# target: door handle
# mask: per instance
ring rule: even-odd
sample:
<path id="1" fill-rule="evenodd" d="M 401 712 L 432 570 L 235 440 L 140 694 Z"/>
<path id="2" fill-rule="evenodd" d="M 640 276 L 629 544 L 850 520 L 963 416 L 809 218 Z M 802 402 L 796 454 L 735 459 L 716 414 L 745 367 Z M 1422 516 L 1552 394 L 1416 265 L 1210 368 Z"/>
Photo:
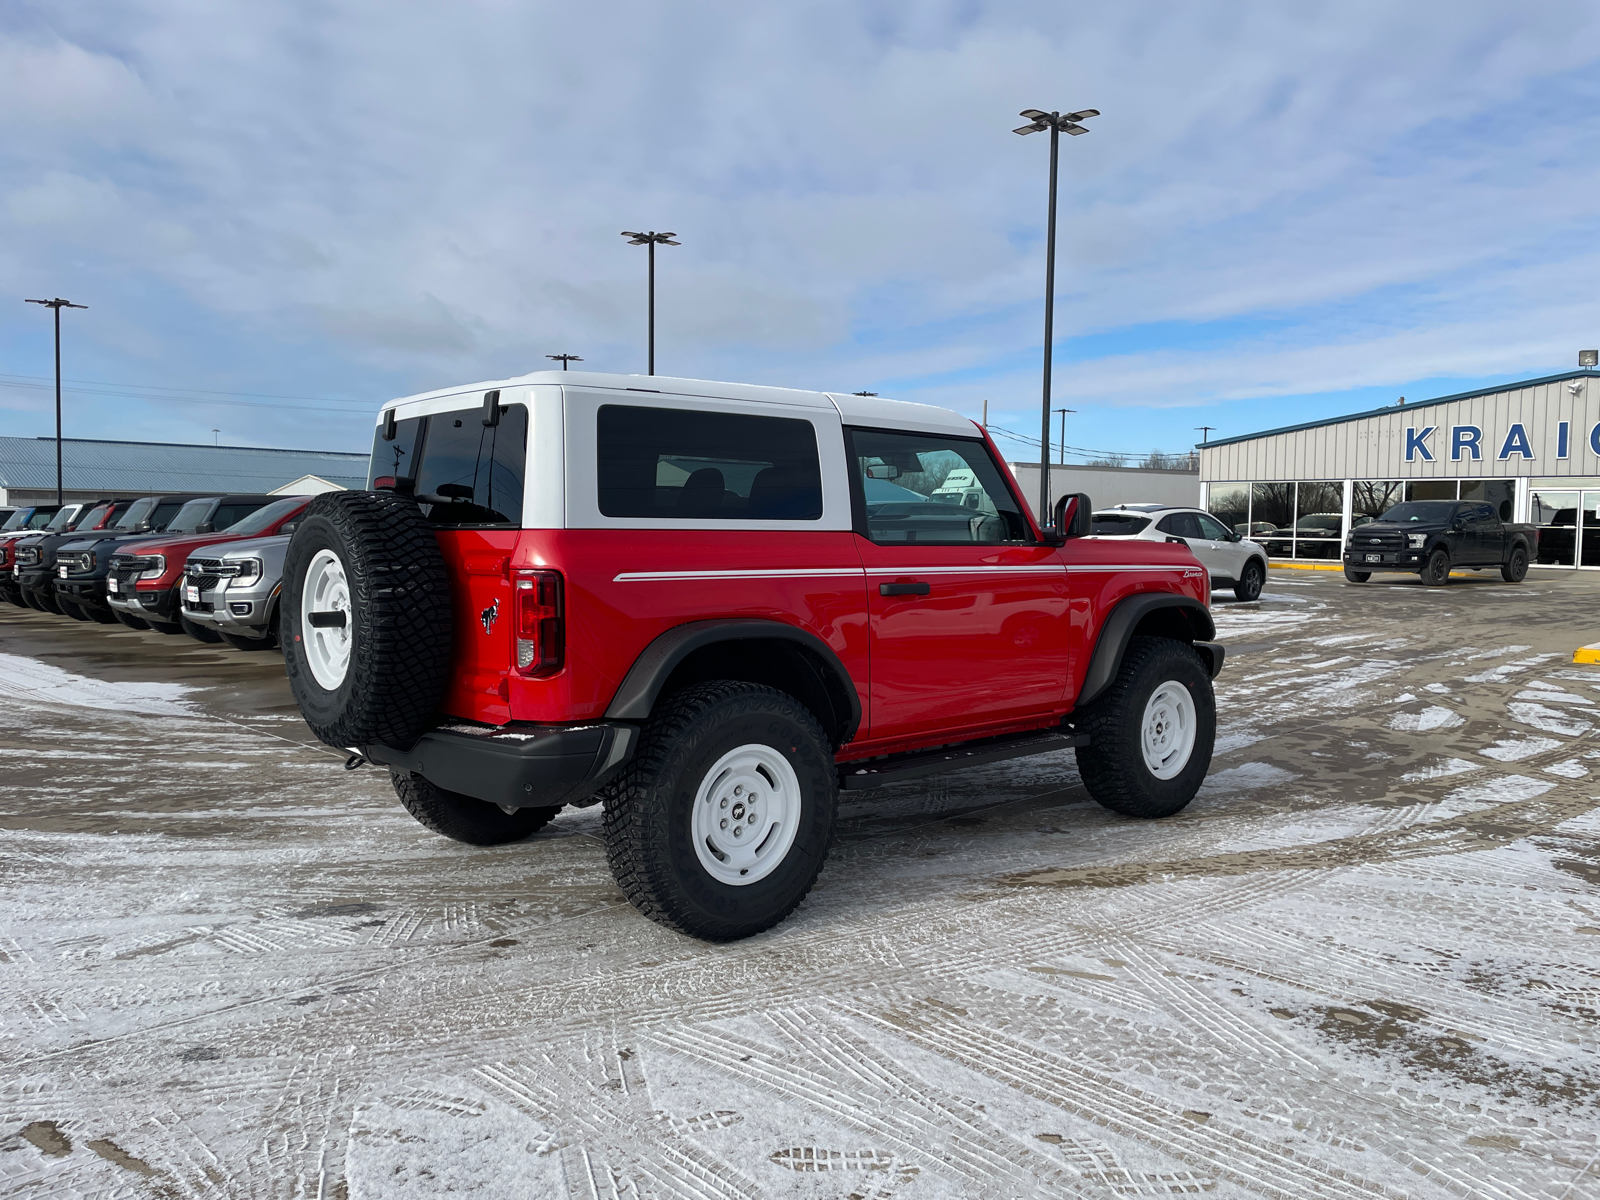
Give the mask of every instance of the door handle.
<path id="1" fill-rule="evenodd" d="M 1185 545 L 1189 544 L 1184 538 L 1176 536 L 1169 536 L 1165 539 L 1168 544 L 1175 543 Z"/>
<path id="2" fill-rule="evenodd" d="M 880 584 L 879 590 L 881 597 L 909 595 L 921 596 L 928 595 L 932 589 L 928 582 L 911 582 L 909 583 L 886 583 Z"/>

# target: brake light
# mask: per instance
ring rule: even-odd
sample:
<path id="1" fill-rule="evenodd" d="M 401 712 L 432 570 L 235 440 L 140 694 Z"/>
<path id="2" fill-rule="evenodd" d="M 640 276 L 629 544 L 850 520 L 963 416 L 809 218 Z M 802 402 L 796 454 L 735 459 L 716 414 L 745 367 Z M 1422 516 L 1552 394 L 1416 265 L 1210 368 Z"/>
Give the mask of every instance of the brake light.
<path id="1" fill-rule="evenodd" d="M 534 676 L 548 676 L 559 672 L 564 663 L 564 630 L 563 581 L 560 573 L 552 570 L 518 570 L 515 576 L 514 587 L 516 602 L 516 665 L 519 673 Z"/>
<path id="2" fill-rule="evenodd" d="M 373 485 L 374 490 L 393 490 L 396 486 L 396 478 L 393 476 L 383 476 L 374 478 Z"/>

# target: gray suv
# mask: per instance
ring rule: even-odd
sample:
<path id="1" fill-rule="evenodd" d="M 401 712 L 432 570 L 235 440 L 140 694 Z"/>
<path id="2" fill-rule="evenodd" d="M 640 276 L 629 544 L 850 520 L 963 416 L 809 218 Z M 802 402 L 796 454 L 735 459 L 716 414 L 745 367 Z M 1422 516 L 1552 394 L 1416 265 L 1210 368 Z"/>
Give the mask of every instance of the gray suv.
<path id="1" fill-rule="evenodd" d="M 200 548 L 188 556 L 179 588 L 182 615 L 196 625 L 215 630 L 227 642 L 240 650 L 265 650 L 277 645 L 278 611 L 283 563 L 290 537 L 287 533 Z"/>

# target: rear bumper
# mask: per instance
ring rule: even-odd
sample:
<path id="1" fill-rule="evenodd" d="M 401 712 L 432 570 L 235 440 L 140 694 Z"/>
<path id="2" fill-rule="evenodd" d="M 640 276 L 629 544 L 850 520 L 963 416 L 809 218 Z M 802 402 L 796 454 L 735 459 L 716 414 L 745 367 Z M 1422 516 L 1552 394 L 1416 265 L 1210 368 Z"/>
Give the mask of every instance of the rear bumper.
<path id="1" fill-rule="evenodd" d="M 462 723 L 427 731 L 409 751 L 383 745 L 356 748 L 370 761 L 416 773 L 438 787 L 499 805 L 522 807 L 550 807 L 591 802 L 596 790 L 616 776 L 628 762 L 638 742 L 638 727 L 616 722 L 571 726 L 556 726 L 517 722 L 497 727 Z"/>

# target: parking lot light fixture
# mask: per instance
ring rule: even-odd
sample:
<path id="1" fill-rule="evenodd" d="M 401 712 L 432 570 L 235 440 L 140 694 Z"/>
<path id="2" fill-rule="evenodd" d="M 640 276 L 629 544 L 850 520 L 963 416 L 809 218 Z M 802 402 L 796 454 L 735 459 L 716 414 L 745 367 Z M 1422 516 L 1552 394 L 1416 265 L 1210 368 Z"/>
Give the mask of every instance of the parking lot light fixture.
<path id="1" fill-rule="evenodd" d="M 1060 416 L 1059 461 L 1064 466 L 1065 442 L 1065 415 L 1078 411 L 1063 407 L 1054 409 Z"/>
<path id="2" fill-rule="evenodd" d="M 579 362 L 584 361 L 580 356 L 565 353 L 561 354 L 546 355 L 547 358 L 553 360 L 561 362 L 564 371 L 568 369 L 569 363 L 575 361 Z"/>
<path id="3" fill-rule="evenodd" d="M 676 235 L 671 232 L 637 232 L 623 231 L 620 235 L 630 239 L 630 245 L 647 245 L 649 255 L 648 280 L 648 374 L 655 375 L 655 267 L 654 262 L 656 245 L 680 245 L 680 242 L 672 240 Z"/>
<path id="4" fill-rule="evenodd" d="M 1028 109 L 1019 113 L 1030 122 L 1013 130 L 1018 136 L 1047 131 L 1050 135 L 1050 160 L 1047 232 L 1046 290 L 1045 304 L 1042 408 L 1041 417 L 1041 470 L 1038 518 L 1041 528 L 1048 518 L 1049 495 L 1048 428 L 1051 405 L 1051 371 L 1053 348 L 1053 314 L 1059 148 L 1059 135 L 1064 132 L 1074 137 L 1090 132 L 1082 123 L 1086 119 L 1100 115 L 1099 110 L 1088 109 L 1065 113 Z"/>
<path id="5" fill-rule="evenodd" d="M 28 299 L 24 301 L 51 308 L 54 314 L 56 449 L 56 468 L 57 488 L 56 501 L 59 508 L 63 503 L 61 363 L 60 309 L 64 308 L 87 309 L 84 305 L 75 304 L 58 297 L 50 300 Z"/>

